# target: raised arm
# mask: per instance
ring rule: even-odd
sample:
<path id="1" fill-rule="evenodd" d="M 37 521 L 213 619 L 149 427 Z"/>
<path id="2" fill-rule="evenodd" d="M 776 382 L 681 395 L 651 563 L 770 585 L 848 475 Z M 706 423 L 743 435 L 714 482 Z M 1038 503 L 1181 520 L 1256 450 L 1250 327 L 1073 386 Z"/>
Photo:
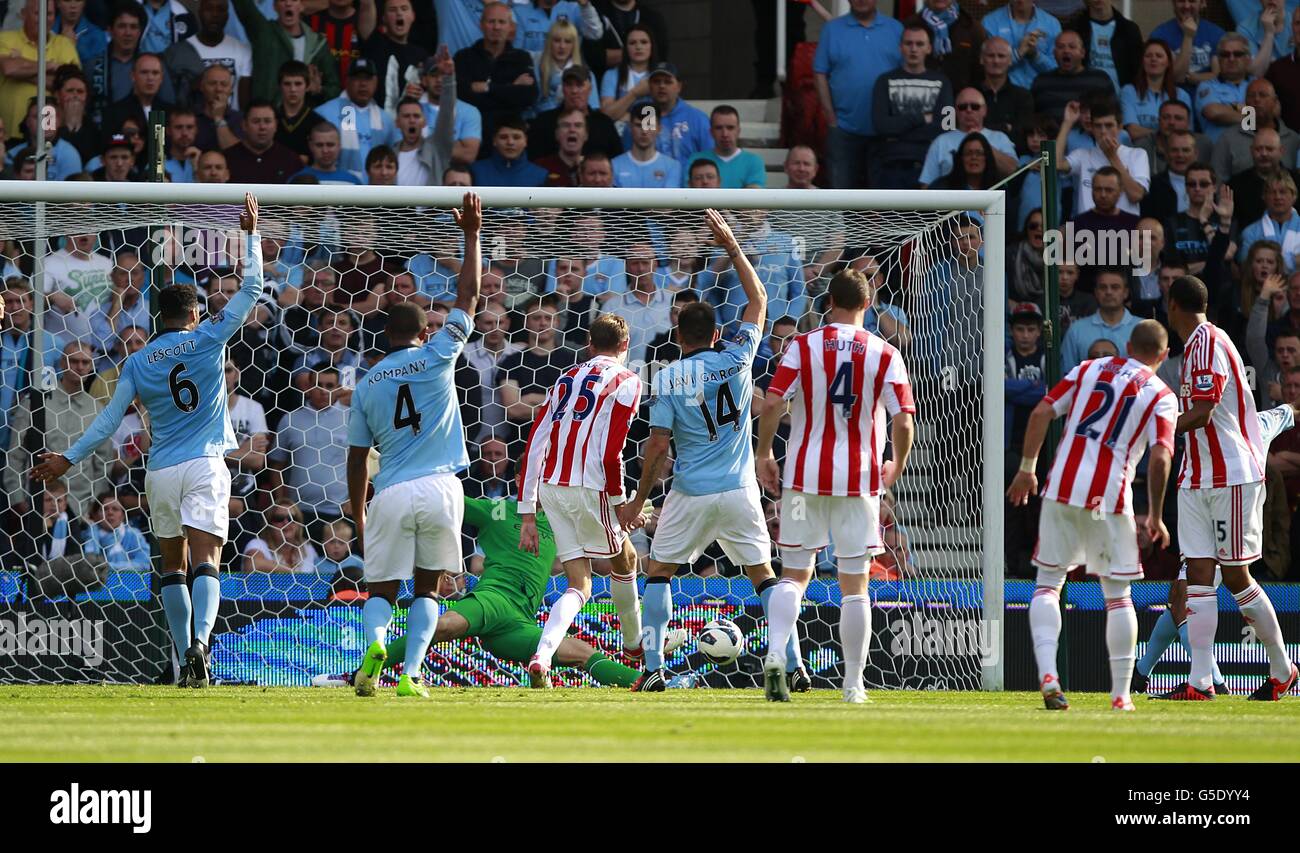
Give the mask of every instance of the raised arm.
<path id="1" fill-rule="evenodd" d="M 242 325 L 262 293 L 264 285 L 261 239 L 257 231 L 258 214 L 259 210 L 256 198 L 250 193 L 245 195 L 245 207 L 240 217 L 241 239 L 243 243 L 243 278 L 240 290 L 233 296 L 220 314 L 209 319 L 208 324 L 199 327 L 208 334 L 224 342 L 234 335 Z"/>
<path id="2" fill-rule="evenodd" d="M 452 209 L 456 223 L 464 233 L 464 255 L 461 269 L 458 277 L 456 307 L 473 317 L 481 287 L 481 256 L 480 235 L 482 220 L 482 209 L 480 197 L 471 191 L 464 195 L 463 209 Z"/>
<path id="3" fill-rule="evenodd" d="M 747 298 L 746 304 L 741 317 L 742 322 L 754 324 L 762 330 L 765 322 L 767 301 L 766 290 L 749 260 L 742 251 L 730 227 L 720 213 L 712 208 L 705 211 L 708 225 L 713 235 L 714 243 L 725 251 L 732 262 Z"/>

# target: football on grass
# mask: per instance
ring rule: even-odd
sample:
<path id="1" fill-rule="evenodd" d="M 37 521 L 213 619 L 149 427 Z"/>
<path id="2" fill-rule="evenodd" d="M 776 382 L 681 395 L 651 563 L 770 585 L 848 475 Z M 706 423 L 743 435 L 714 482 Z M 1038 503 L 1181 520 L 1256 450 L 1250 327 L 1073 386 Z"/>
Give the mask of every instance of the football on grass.
<path id="1" fill-rule="evenodd" d="M 697 638 L 697 649 L 713 663 L 720 664 L 729 663 L 737 659 L 744 649 L 744 637 L 737 625 L 730 620 L 720 619 L 707 624 Z"/>

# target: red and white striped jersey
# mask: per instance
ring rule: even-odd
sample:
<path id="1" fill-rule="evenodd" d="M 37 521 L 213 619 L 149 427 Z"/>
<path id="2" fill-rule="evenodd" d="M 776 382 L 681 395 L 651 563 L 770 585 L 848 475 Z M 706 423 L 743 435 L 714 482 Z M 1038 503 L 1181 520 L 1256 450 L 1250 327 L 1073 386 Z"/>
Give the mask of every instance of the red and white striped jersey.
<path id="1" fill-rule="evenodd" d="M 1058 416 L 1067 415 L 1064 432 L 1041 497 L 1091 510 L 1132 515 L 1132 479 L 1137 465 L 1148 446 L 1164 445 L 1172 455 L 1178 411 L 1174 394 L 1154 373 L 1153 369 L 1132 358 L 1114 357 L 1081 362 L 1044 397 Z"/>
<path id="2" fill-rule="evenodd" d="M 593 489 L 619 499 L 623 497 L 623 467 L 622 452 L 630 425 L 638 410 L 642 387 L 639 377 L 612 357 L 601 355 L 570 368 L 548 392 L 535 417 L 519 477 L 519 513 L 535 513 L 539 483 Z"/>
<path id="3" fill-rule="evenodd" d="M 799 336 L 789 343 L 767 392 L 791 400 L 791 426 L 783 473 L 784 488 L 804 493 L 831 496 L 878 495 L 882 490 L 882 457 L 886 439 L 886 414 L 916 413 L 907 372 L 899 351 L 889 343 L 859 327 L 842 324 L 831 324 Z"/>
<path id="4" fill-rule="evenodd" d="M 1206 321 L 1191 333 L 1184 349 L 1179 392 L 1180 411 L 1188 411 L 1197 400 L 1210 400 L 1216 404 L 1209 422 L 1203 428 L 1187 432 L 1178 486 L 1186 489 L 1219 488 L 1257 482 L 1264 480 L 1265 446 L 1261 435 L 1253 393 L 1248 386 L 1244 364 L 1235 346 L 1226 333 Z"/>

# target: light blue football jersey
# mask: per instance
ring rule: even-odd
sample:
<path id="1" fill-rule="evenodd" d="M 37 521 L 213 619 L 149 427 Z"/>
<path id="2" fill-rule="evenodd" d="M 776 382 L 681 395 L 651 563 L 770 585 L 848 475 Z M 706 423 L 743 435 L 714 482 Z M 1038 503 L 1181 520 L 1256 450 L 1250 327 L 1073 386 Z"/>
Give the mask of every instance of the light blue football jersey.
<path id="1" fill-rule="evenodd" d="M 676 447 L 672 489 L 690 495 L 716 494 L 743 488 L 755 482 L 750 411 L 753 394 L 752 366 L 763 334 L 755 324 L 741 324 L 736 342 L 721 342 L 713 348 L 695 351 L 661 370 L 655 376 L 649 426 L 672 430 Z"/>
<path id="2" fill-rule="evenodd" d="M 375 493 L 395 484 L 434 474 L 459 472 L 469 466 L 454 380 L 455 364 L 473 328 L 470 316 L 460 309 L 451 310 L 443 327 L 425 345 L 393 349 L 360 380 L 353 394 L 349 419 L 349 445 L 356 447 L 379 447 L 381 468 L 374 481 Z"/>
<path id="3" fill-rule="evenodd" d="M 144 348 L 126 358 L 112 399 L 64 456 L 75 465 L 113 435 L 137 393 L 149 416 L 152 441 L 147 464 L 148 470 L 161 470 L 200 457 L 221 457 L 238 446 L 229 415 L 224 373 L 227 341 L 239 330 L 263 290 L 262 256 L 259 234 L 244 235 L 244 276 L 240 291 L 232 297 L 223 311 L 200 322 L 194 330 L 163 330 L 156 333 Z"/>

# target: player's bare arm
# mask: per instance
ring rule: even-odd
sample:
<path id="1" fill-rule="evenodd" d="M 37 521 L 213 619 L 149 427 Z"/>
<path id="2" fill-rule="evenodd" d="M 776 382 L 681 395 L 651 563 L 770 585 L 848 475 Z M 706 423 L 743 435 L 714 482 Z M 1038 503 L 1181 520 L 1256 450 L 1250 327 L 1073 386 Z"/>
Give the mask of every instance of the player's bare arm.
<path id="1" fill-rule="evenodd" d="M 914 419 L 912 413 L 902 412 L 892 417 L 891 434 L 893 450 L 893 458 L 883 467 L 882 480 L 885 488 L 892 488 L 904 472 L 911 450 L 915 435 Z"/>
<path id="2" fill-rule="evenodd" d="M 773 442 L 781 420 L 788 408 L 787 402 L 777 397 L 766 403 L 758 424 L 758 438 L 755 459 L 757 478 L 764 489 L 773 496 L 780 495 L 780 474 L 779 467 L 772 454 Z"/>
<path id="3" fill-rule="evenodd" d="M 754 324 L 762 328 L 765 321 L 767 297 L 766 291 L 749 260 L 742 251 L 734 234 L 725 219 L 717 210 L 707 208 L 705 212 L 707 223 L 712 233 L 714 243 L 725 251 L 736 271 L 747 299 L 746 305 L 741 318 L 742 322 Z"/>
<path id="4" fill-rule="evenodd" d="M 1158 548 L 1167 548 L 1170 540 L 1169 532 L 1163 521 L 1163 506 L 1168 480 L 1172 466 L 1172 456 L 1168 448 L 1161 444 L 1151 446 L 1147 472 L 1148 494 L 1148 511 L 1146 521 L 1146 531 L 1153 544 Z"/>
<path id="5" fill-rule="evenodd" d="M 1192 401 L 1190 408 L 1179 416 L 1176 427 L 1176 434 L 1181 434 L 1203 428 L 1210 422 L 1217 404 L 1207 399 L 1200 399 Z"/>
<path id="6" fill-rule="evenodd" d="M 644 524 L 642 509 L 658 478 L 660 468 L 668 453 L 671 431 L 660 427 L 654 427 L 646 444 L 641 474 L 635 495 L 628 501 L 618 508 L 617 513 L 620 524 L 625 530 L 634 530 Z"/>
<path id="7" fill-rule="evenodd" d="M 455 307 L 473 316 L 479 296 L 481 284 L 481 251 L 480 238 L 482 222 L 482 206 L 480 197 L 476 193 L 467 192 L 463 200 L 463 207 L 452 211 L 457 225 L 464 233 L 464 256 L 457 282 L 457 296 Z"/>
<path id="8" fill-rule="evenodd" d="M 246 193 L 245 198 L 244 210 L 240 213 L 240 229 L 247 233 L 256 233 L 259 215 L 259 206 L 256 197 L 251 193 Z"/>
<path id="9" fill-rule="evenodd" d="M 1007 496 L 1012 505 L 1022 506 L 1027 503 L 1029 495 L 1037 491 L 1038 484 L 1036 474 L 1037 459 L 1047 432 L 1048 426 L 1056 416 L 1053 406 L 1044 400 L 1039 402 L 1030 415 L 1025 431 L 1020 468 L 1007 491 Z"/>
<path id="10" fill-rule="evenodd" d="M 350 446 L 348 452 L 346 474 L 350 506 L 352 513 L 356 540 L 364 546 L 364 530 L 366 519 L 366 503 L 369 480 L 368 461 L 371 447 Z"/>

